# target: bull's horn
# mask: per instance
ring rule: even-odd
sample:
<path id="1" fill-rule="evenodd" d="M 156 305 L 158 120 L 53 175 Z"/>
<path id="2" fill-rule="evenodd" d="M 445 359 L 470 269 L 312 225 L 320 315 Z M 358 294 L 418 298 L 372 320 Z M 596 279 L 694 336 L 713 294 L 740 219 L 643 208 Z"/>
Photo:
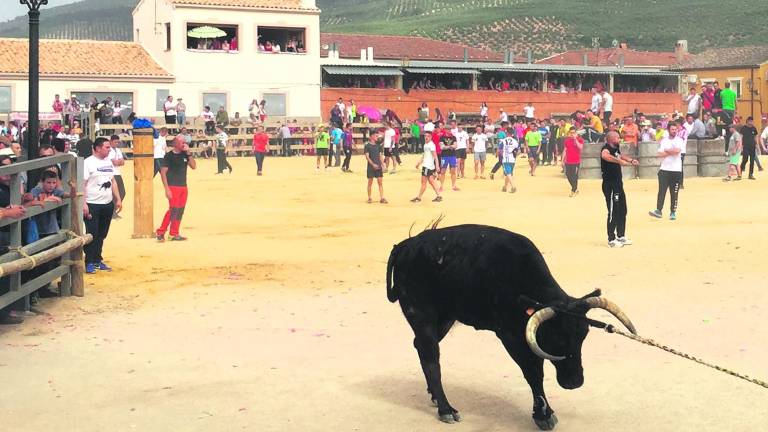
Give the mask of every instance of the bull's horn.
<path id="1" fill-rule="evenodd" d="M 539 346 L 537 340 L 537 331 L 540 324 L 554 317 L 556 313 L 551 307 L 547 307 L 535 312 L 529 319 L 526 328 L 526 340 L 531 350 L 539 357 L 552 361 L 559 361 L 565 359 L 565 357 L 551 355 L 543 351 Z"/>
<path id="2" fill-rule="evenodd" d="M 620 321 L 632 334 L 637 334 L 635 327 L 625 313 L 614 303 L 602 297 L 592 297 L 585 299 L 585 303 L 591 308 L 599 308 L 607 311 Z"/>

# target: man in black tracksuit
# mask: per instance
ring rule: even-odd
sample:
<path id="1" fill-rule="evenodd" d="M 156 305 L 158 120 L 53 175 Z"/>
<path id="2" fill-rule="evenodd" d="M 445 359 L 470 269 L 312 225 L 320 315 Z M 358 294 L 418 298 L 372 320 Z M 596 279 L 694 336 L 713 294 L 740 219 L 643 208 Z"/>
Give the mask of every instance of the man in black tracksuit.
<path id="1" fill-rule="evenodd" d="M 626 197 L 623 188 L 622 172 L 621 166 L 638 165 L 638 161 L 634 159 L 621 155 L 619 147 L 620 138 L 618 133 L 611 131 L 606 136 L 606 143 L 601 150 L 601 169 L 603 181 L 602 188 L 605 198 L 608 211 L 607 225 L 608 245 L 614 249 L 633 244 L 631 240 L 627 239 L 625 233 L 627 208 Z"/>

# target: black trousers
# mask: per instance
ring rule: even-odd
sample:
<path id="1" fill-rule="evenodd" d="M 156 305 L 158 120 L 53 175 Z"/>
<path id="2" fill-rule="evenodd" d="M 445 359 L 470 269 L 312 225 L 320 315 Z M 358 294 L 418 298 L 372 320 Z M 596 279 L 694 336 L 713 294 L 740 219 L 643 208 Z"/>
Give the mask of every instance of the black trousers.
<path id="1" fill-rule="evenodd" d="M 623 184 L 621 181 L 615 182 L 609 182 L 603 181 L 602 188 L 608 210 L 607 225 L 607 233 L 609 242 L 614 240 L 618 237 L 624 237 L 626 226 L 627 205 L 625 193 L 623 189 Z"/>
<path id="2" fill-rule="evenodd" d="M 491 174 L 495 174 L 502 166 L 502 158 L 501 156 L 497 154 L 497 161 L 491 171 Z"/>
<path id="3" fill-rule="evenodd" d="M 342 164 L 342 170 L 346 171 L 349 170 L 352 154 L 352 149 L 350 148 L 344 148 L 343 153 L 344 151 L 345 158 Z"/>
<path id="4" fill-rule="evenodd" d="M 257 165 L 257 169 L 258 173 L 262 173 L 263 163 L 266 153 L 258 152 L 254 153 Z"/>
<path id="5" fill-rule="evenodd" d="M 153 178 L 159 173 L 162 166 L 163 160 L 162 158 L 155 158 L 154 161 L 154 171 Z"/>
<path id="6" fill-rule="evenodd" d="M 578 178 L 579 174 L 580 164 L 565 164 L 565 173 L 569 183 L 570 183 L 572 192 L 576 192 L 578 189 Z"/>
<path id="7" fill-rule="evenodd" d="M 752 177 L 754 172 L 754 168 L 756 157 L 756 151 L 754 148 L 748 149 L 745 147 L 743 151 L 742 156 L 741 168 L 742 174 L 745 169 L 748 161 L 749 161 L 749 176 Z"/>
<path id="8" fill-rule="evenodd" d="M 612 113 L 611 111 L 606 111 L 604 112 L 603 123 L 603 124 L 606 129 L 610 125 Z"/>
<path id="9" fill-rule="evenodd" d="M 216 152 L 218 168 L 218 173 L 223 173 L 224 169 L 232 170 L 231 166 L 227 160 L 226 149 L 217 147 Z"/>
<path id="10" fill-rule="evenodd" d="M 86 232 L 93 236 L 93 241 L 84 246 L 85 258 L 85 263 L 99 263 L 103 260 L 102 251 L 104 241 L 108 234 L 114 210 L 114 202 L 107 204 L 98 204 L 88 203 L 90 218 L 84 219 Z"/>
<path id="11" fill-rule="evenodd" d="M 658 173 L 659 189 L 657 199 L 657 210 L 662 211 L 666 197 L 667 189 L 670 193 L 671 203 L 671 212 L 676 212 L 678 203 L 678 197 L 682 176 L 682 172 L 660 170 Z"/>

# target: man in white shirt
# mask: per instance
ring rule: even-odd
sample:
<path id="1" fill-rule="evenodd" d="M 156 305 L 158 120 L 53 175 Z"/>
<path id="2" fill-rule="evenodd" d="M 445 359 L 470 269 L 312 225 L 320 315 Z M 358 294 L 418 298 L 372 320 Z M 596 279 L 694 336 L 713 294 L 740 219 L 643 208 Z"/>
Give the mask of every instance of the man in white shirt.
<path id="1" fill-rule="evenodd" d="M 176 108 L 177 110 L 177 105 L 174 101 L 172 96 L 169 95 L 166 100 L 164 104 L 165 121 L 167 125 L 175 125 L 177 122 L 177 115 Z"/>
<path id="2" fill-rule="evenodd" d="M 596 88 L 592 88 L 592 94 L 591 105 L 589 110 L 593 112 L 594 113 L 599 114 L 602 103 L 602 96 L 598 93 Z"/>
<path id="3" fill-rule="evenodd" d="M 122 210 L 122 204 L 114 178 L 114 167 L 108 156 L 111 149 L 110 141 L 104 137 L 98 137 L 93 145 L 93 154 L 84 160 L 85 200 L 83 210 L 86 232 L 93 236 L 93 241 L 84 247 L 85 253 L 86 273 L 93 274 L 98 270 L 105 271 L 111 271 L 110 267 L 104 262 L 102 254 L 103 244 L 108 234 L 113 214 Z"/>
<path id="4" fill-rule="evenodd" d="M 696 87 L 690 87 L 689 94 L 682 97 L 684 101 L 687 105 L 687 114 L 691 115 L 695 118 L 698 118 L 701 107 L 702 99 L 700 95 L 696 91 Z"/>
<path id="5" fill-rule="evenodd" d="M 481 126 L 477 126 L 474 134 L 471 139 L 473 143 L 474 166 L 475 174 L 474 179 L 484 179 L 484 170 L 487 152 L 487 148 L 488 136 L 483 132 L 483 128 Z"/>
<path id="6" fill-rule="evenodd" d="M 467 150 L 469 139 L 469 135 L 465 130 L 458 128 L 456 120 L 451 120 L 450 124 L 451 128 L 450 132 L 455 137 L 457 146 L 456 149 L 456 154 L 458 166 L 458 178 L 465 178 L 465 163 L 467 156 Z"/>
<path id="7" fill-rule="evenodd" d="M 500 123 L 507 122 L 508 120 L 508 114 L 502 109 L 500 109 L 499 121 Z"/>
<path id="8" fill-rule="evenodd" d="M 420 202 L 425 190 L 428 182 L 437 195 L 432 202 L 439 202 L 443 200 L 440 194 L 440 185 L 436 177 L 440 172 L 440 168 L 437 162 L 436 144 L 431 140 L 431 135 L 427 135 L 426 141 L 423 148 L 423 154 L 422 158 L 416 165 L 416 169 L 421 168 L 421 184 L 418 196 L 412 199 L 411 202 L 416 203 Z"/>
<path id="9" fill-rule="evenodd" d="M 390 159 L 392 162 L 392 171 L 390 171 L 390 174 L 396 174 L 397 162 L 395 158 L 394 151 L 396 132 L 389 123 L 386 123 L 386 129 L 383 135 L 383 142 L 384 154 L 385 158 L 384 163 L 385 164 L 384 171 L 386 171 L 389 169 L 389 165 Z"/>
<path id="10" fill-rule="evenodd" d="M 678 195 L 682 178 L 683 164 L 682 155 L 685 151 L 685 143 L 678 135 L 678 127 L 676 123 L 672 122 L 668 125 L 668 136 L 661 140 L 657 155 L 662 159 L 660 169 L 658 175 L 659 189 L 657 197 L 657 205 L 655 210 L 649 212 L 650 215 L 657 218 L 662 218 L 662 212 L 667 191 L 670 191 L 671 207 L 670 220 L 676 220 L 676 213 L 678 202 Z"/>
<path id="11" fill-rule="evenodd" d="M 159 172 L 164 158 L 166 153 L 168 129 L 164 127 L 159 130 L 159 137 L 153 139 L 153 144 L 154 170 L 153 179 Z"/>
<path id="12" fill-rule="evenodd" d="M 606 129 L 608 128 L 610 124 L 613 107 L 613 96 L 604 89 L 603 89 L 601 93 L 602 106 L 603 116 L 603 124 Z"/>
<path id="13" fill-rule="evenodd" d="M 530 101 L 523 109 L 524 111 L 524 115 L 525 117 L 527 122 L 530 122 L 535 120 L 535 109 Z"/>
<path id="14" fill-rule="evenodd" d="M 121 167 L 125 165 L 125 158 L 120 148 L 121 144 L 120 136 L 116 135 L 112 135 L 110 138 L 110 143 L 111 149 L 107 158 L 111 161 L 114 168 L 114 177 L 121 203 L 123 201 L 126 195 L 125 185 L 121 175 Z M 113 218 L 117 219 L 121 218 L 118 212 L 114 212 Z"/>

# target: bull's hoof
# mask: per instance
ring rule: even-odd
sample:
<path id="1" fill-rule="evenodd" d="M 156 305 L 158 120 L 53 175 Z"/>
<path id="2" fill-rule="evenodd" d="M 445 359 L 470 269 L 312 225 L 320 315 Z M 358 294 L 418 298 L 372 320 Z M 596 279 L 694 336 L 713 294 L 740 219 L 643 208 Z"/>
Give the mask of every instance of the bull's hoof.
<path id="1" fill-rule="evenodd" d="M 537 427 L 541 430 L 549 431 L 554 429 L 558 422 L 558 420 L 554 413 L 547 419 L 543 420 L 533 419 Z"/>
<path id="2" fill-rule="evenodd" d="M 439 420 L 445 423 L 452 424 L 461 421 L 461 417 L 458 411 L 454 410 L 453 411 L 452 413 L 451 413 L 439 415 Z"/>
<path id="3" fill-rule="evenodd" d="M 432 398 L 431 401 L 431 402 L 434 407 L 438 407 L 438 403 L 436 399 Z"/>

